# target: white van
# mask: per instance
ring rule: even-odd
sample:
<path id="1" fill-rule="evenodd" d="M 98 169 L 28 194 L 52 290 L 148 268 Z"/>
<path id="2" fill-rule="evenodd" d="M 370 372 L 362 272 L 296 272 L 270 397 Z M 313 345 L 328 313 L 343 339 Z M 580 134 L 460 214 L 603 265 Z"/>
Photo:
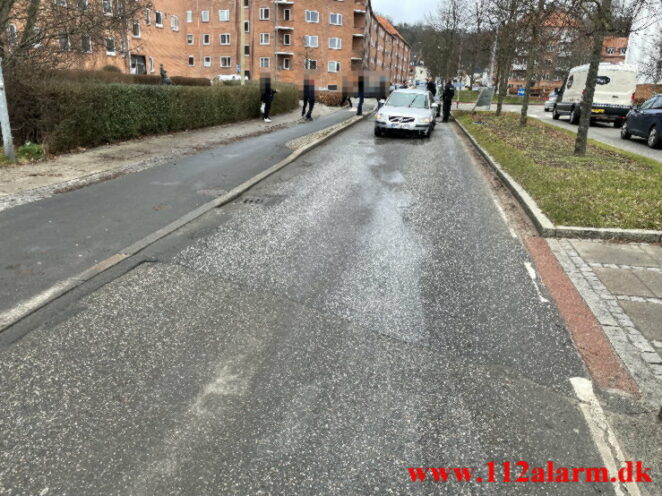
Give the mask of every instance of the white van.
<path id="1" fill-rule="evenodd" d="M 637 84 L 635 67 L 623 64 L 600 63 L 592 109 L 591 120 L 613 122 L 615 127 L 621 127 L 632 104 L 632 99 Z M 569 115 L 571 123 L 578 124 L 580 119 L 580 106 L 586 84 L 589 65 L 583 65 L 572 69 L 553 109 L 553 118 L 558 120 L 561 115 Z"/>

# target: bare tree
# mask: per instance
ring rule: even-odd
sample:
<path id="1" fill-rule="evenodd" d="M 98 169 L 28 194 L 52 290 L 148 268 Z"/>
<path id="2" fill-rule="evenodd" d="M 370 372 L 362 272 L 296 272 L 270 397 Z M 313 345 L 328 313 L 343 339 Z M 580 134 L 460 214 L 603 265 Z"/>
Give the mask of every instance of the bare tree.
<path id="1" fill-rule="evenodd" d="M 526 127 L 528 119 L 528 112 L 529 98 L 532 86 L 534 71 L 538 57 L 537 56 L 540 46 L 540 35 L 545 19 L 548 14 L 545 10 L 545 0 L 536 0 L 531 6 L 526 19 L 530 33 L 526 66 L 525 87 L 525 92 L 522 103 L 520 119 L 520 126 Z"/>

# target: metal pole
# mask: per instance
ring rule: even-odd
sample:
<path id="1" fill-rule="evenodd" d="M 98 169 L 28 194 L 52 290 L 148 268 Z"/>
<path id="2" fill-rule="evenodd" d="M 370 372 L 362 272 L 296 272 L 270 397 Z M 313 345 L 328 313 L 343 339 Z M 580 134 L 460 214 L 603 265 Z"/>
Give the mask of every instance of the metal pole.
<path id="1" fill-rule="evenodd" d="M 11 161 L 15 161 L 16 157 L 15 156 L 11 131 L 5 87 L 2 69 L 2 58 L 0 58 L 0 122 L 3 139 L 4 153 L 7 158 Z"/>
<path id="2" fill-rule="evenodd" d="M 245 85 L 245 45 L 246 41 L 245 22 L 245 13 L 244 0 L 238 0 L 240 7 L 240 74 L 241 86 Z"/>

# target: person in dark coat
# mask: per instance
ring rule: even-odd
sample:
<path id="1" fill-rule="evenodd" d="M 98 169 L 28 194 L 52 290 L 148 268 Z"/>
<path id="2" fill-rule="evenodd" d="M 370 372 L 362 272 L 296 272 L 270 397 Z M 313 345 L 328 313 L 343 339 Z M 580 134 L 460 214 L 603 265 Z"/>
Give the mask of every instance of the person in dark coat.
<path id="1" fill-rule="evenodd" d="M 444 87 L 442 96 L 443 104 L 443 122 L 448 122 L 450 115 L 452 103 L 453 98 L 455 93 L 455 89 L 451 81 L 449 79 Z"/>
<path id="2" fill-rule="evenodd" d="M 312 113 L 315 103 L 315 84 L 314 80 L 310 79 L 306 79 L 304 82 L 303 99 L 303 105 L 302 116 L 308 121 L 312 121 Z M 306 108 L 308 109 L 306 114 Z"/>
<path id="3" fill-rule="evenodd" d="M 363 112 L 363 107 L 365 96 L 365 79 L 363 75 L 359 75 L 358 82 L 358 98 L 359 100 L 357 110 L 357 115 L 359 116 L 363 115 L 362 110 Z"/>
<path id="4" fill-rule="evenodd" d="M 278 91 L 271 88 L 271 81 L 270 77 L 262 77 L 261 80 L 261 101 L 264 105 L 264 110 L 263 115 L 264 121 L 268 123 L 272 122 L 270 118 L 270 111 L 274 96 Z"/>
<path id="5" fill-rule="evenodd" d="M 427 90 L 431 93 L 433 97 L 436 97 L 437 92 L 437 88 L 436 84 L 433 79 L 434 78 L 428 78 L 427 86 Z"/>

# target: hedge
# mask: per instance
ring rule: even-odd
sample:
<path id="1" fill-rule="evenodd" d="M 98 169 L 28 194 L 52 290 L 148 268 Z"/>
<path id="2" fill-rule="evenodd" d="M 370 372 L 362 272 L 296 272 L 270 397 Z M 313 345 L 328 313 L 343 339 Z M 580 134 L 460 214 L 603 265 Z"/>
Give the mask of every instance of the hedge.
<path id="1" fill-rule="evenodd" d="M 16 121 L 16 129 L 22 129 L 23 135 L 36 137 L 36 141 L 43 143 L 48 153 L 59 153 L 82 147 L 92 147 L 107 143 L 135 138 L 142 136 L 213 126 L 258 117 L 260 112 L 260 92 L 258 83 L 235 87 L 216 86 L 210 87 L 157 86 L 114 84 L 100 84 L 51 81 L 34 88 L 34 96 L 28 118 L 22 123 Z M 275 98 L 271 113 L 276 114 L 292 110 L 298 106 L 297 90 L 293 85 L 275 85 L 279 92 Z"/>
<path id="2" fill-rule="evenodd" d="M 161 85 L 161 79 L 159 75 L 136 75 L 106 70 L 98 71 L 66 70 L 54 71 L 51 76 L 53 79 L 78 82 L 99 83 L 119 83 L 130 84 Z M 211 81 L 207 78 L 195 78 L 176 76 L 172 76 L 171 80 L 174 85 L 191 86 L 211 86 Z"/>

